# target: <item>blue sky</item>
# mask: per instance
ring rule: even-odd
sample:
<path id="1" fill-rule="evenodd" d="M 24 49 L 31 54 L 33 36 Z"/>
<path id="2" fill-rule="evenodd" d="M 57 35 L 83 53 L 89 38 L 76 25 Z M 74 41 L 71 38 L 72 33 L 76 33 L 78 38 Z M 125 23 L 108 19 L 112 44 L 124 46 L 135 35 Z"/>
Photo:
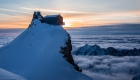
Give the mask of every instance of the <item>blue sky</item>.
<path id="1" fill-rule="evenodd" d="M 67 27 L 78 27 L 82 26 L 101 25 L 107 24 L 122 23 L 140 23 L 140 0 L 0 0 L 0 28 L 27 28 L 32 18 L 33 11 L 40 10 L 43 15 L 55 14 L 59 14 L 60 13 L 64 18 Z"/>

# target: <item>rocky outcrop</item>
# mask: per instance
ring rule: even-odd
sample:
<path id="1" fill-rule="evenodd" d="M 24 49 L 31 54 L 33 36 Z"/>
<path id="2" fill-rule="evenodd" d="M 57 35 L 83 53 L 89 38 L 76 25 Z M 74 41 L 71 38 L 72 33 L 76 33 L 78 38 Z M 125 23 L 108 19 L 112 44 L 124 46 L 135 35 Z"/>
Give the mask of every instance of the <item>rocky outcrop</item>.
<path id="1" fill-rule="evenodd" d="M 68 39 L 65 43 L 66 46 L 65 47 L 61 47 L 61 51 L 60 52 L 61 54 L 63 54 L 63 57 L 66 61 L 68 61 L 70 64 L 73 65 L 74 67 L 77 71 L 80 71 L 80 72 L 83 71 L 74 63 L 73 57 L 72 58 L 71 51 L 72 51 L 71 38 L 70 38 L 70 35 L 68 34 L 68 38 L 67 39 Z M 29 27 L 33 25 L 37 25 L 34 23 L 34 21 L 36 19 L 42 22 L 42 23 L 44 23 L 44 19 L 40 12 L 38 11 L 36 12 L 36 10 L 33 15 L 32 21 L 31 24 L 29 25 Z M 32 28 L 32 27 L 31 27 Z"/>
<path id="2" fill-rule="evenodd" d="M 85 46 L 81 47 L 76 51 L 72 54 L 81 55 L 79 54 L 84 55 L 104 55 L 105 54 L 104 50 L 100 48 L 101 47 L 97 45 L 89 46 L 87 43 Z"/>
<path id="3" fill-rule="evenodd" d="M 75 64 L 71 53 L 72 49 L 71 40 L 69 33 L 68 35 L 68 39 L 65 43 L 66 46 L 65 47 L 61 47 L 61 51 L 60 52 L 63 56 L 64 59 L 74 66 L 74 67 L 77 71 L 82 72 L 82 70 Z"/>
<path id="4" fill-rule="evenodd" d="M 37 19 L 40 20 L 43 24 L 44 20 L 44 19 L 42 15 L 41 16 L 41 12 L 37 11 L 35 11 L 33 15 L 32 21 L 35 19 Z"/>
<path id="5" fill-rule="evenodd" d="M 136 75 L 138 76 L 135 76 L 131 79 L 134 80 L 140 80 L 140 75 Z"/>
<path id="6" fill-rule="evenodd" d="M 100 48 L 100 46 L 96 45 L 91 46 L 87 44 L 85 46 L 81 47 L 77 50 L 72 53 L 75 55 L 95 55 L 93 56 L 100 55 L 104 55 L 119 56 L 140 56 L 140 49 L 135 49 L 137 48 L 131 49 L 123 49 L 119 50 L 121 49 L 116 49 L 112 47 L 109 47 L 105 49 L 106 48 Z"/>
<path id="7" fill-rule="evenodd" d="M 31 23 L 28 28 L 28 29 L 33 27 L 30 27 L 34 25 L 35 27 L 36 23 L 35 25 L 34 21 L 36 19 L 41 22 L 44 23 L 44 19 L 42 15 L 41 16 L 41 12 L 37 11 L 35 11 L 33 15 L 33 17 Z"/>

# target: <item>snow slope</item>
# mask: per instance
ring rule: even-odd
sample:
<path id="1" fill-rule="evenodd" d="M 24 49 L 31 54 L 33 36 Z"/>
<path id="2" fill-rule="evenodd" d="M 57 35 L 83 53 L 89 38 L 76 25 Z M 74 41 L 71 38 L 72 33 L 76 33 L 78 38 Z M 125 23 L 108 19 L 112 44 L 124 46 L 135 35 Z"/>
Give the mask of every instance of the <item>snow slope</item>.
<path id="1" fill-rule="evenodd" d="M 29 27 L 28 29 L 27 29 L 14 40 L 12 42 L 5 46 L 1 48 L 0 49 L 0 68 L 4 69 L 13 73 L 21 76 L 27 79 L 28 80 L 92 80 L 92 79 L 76 71 L 73 66 L 64 59 L 60 53 L 60 47 L 64 47 L 65 45 L 65 43 L 68 37 L 68 33 L 61 27 L 63 26 L 56 26 L 47 24 L 42 22 L 42 17 L 40 16 L 38 16 L 38 18 L 32 20 L 32 22 Z"/>
<path id="2" fill-rule="evenodd" d="M 26 80 L 26 79 L 22 77 L 12 73 L 0 68 L 0 80 Z"/>

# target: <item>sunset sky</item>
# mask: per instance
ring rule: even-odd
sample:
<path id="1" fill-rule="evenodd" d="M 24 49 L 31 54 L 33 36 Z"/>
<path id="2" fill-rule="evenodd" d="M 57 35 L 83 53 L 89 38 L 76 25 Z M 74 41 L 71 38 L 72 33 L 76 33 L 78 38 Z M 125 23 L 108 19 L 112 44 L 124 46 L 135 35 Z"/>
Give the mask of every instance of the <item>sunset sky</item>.
<path id="1" fill-rule="evenodd" d="M 33 12 L 36 11 L 40 10 L 43 16 L 51 14 L 58 14 L 60 13 L 64 18 L 64 22 L 67 24 L 63 27 L 73 27 L 90 26 L 101 25 L 121 23 L 140 23 L 140 0 L 0 0 L 0 28 L 27 28 L 31 21 Z"/>

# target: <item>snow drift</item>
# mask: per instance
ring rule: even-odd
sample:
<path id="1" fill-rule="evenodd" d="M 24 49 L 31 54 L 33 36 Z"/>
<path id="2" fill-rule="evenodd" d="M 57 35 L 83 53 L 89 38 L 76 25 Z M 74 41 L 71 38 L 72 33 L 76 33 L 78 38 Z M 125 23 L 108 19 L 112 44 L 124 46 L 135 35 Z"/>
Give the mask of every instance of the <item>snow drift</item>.
<path id="1" fill-rule="evenodd" d="M 69 40 L 69 34 L 63 29 L 61 25 L 50 25 L 43 22 L 43 18 L 40 13 L 41 12 L 35 12 L 31 23 L 27 29 L 14 40 L 12 42 L 5 46 L 0 49 L 0 68 L 8 71 L 12 73 L 16 74 L 25 78 L 28 80 L 73 80 L 93 80 L 77 71 L 80 71 L 78 67 L 74 62 L 72 56 L 69 54 L 71 50 L 68 46 L 70 46 L 70 44 L 68 44 Z M 69 52 L 68 55 L 67 54 L 66 56 L 67 52 Z M 3 72 L 1 71 L 0 71 L 1 74 Z M 19 80 L 21 79 L 16 79 Z"/>

